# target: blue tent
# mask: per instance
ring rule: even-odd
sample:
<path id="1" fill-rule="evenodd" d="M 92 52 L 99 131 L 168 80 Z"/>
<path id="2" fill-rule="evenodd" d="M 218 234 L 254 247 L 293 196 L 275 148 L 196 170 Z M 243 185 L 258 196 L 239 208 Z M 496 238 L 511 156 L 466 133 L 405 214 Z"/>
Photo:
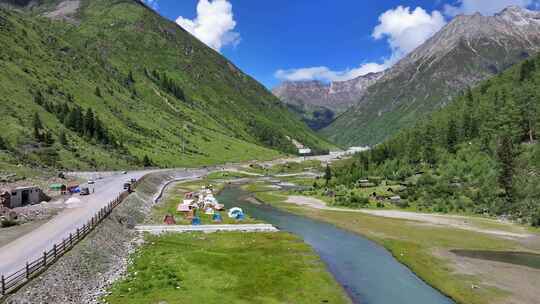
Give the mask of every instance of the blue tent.
<path id="1" fill-rule="evenodd" d="M 220 223 L 222 222 L 222 218 L 221 214 L 217 213 L 215 213 L 212 218 L 213 223 L 214 222 L 218 222 Z"/>

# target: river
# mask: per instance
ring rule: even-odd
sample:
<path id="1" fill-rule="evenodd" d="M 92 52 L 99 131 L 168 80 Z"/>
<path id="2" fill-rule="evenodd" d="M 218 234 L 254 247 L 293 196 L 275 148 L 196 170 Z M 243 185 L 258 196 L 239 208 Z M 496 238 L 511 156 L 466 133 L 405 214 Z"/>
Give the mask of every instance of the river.
<path id="1" fill-rule="evenodd" d="M 317 252 L 330 271 L 347 292 L 354 303 L 371 304 L 448 304 L 454 302 L 421 280 L 406 267 L 398 262 L 387 250 L 373 242 L 356 234 L 337 228 L 336 226 L 286 212 L 265 204 L 260 205 L 251 203 L 245 200 L 250 194 L 237 187 L 227 187 L 218 195 L 218 200 L 228 208 L 235 207 L 240 207 L 251 217 L 268 222 L 282 230 L 298 235 Z"/>

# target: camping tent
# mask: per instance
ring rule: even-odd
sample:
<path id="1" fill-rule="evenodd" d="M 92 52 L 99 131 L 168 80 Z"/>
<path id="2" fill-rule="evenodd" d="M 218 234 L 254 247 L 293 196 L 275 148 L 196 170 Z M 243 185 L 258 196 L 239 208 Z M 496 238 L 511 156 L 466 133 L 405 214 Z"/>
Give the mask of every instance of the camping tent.
<path id="1" fill-rule="evenodd" d="M 169 214 L 167 214 L 164 218 L 163 222 L 165 223 L 163 224 L 170 225 L 175 225 L 176 223 L 176 222 L 173 216 Z"/>
<path id="2" fill-rule="evenodd" d="M 231 208 L 228 213 L 229 218 L 234 218 L 236 219 L 245 217 L 242 209 L 237 207 L 233 207 L 235 208 Z"/>

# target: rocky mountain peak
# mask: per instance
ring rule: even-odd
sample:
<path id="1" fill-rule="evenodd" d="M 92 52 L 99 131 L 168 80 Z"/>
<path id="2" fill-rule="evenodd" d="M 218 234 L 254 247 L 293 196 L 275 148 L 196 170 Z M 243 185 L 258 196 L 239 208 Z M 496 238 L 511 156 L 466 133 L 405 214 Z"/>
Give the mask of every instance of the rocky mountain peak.
<path id="1" fill-rule="evenodd" d="M 358 101 L 366 91 L 368 87 L 378 80 L 384 73 L 371 73 L 346 81 L 337 81 L 326 83 L 317 80 L 301 81 L 288 81 L 284 82 L 271 91 L 285 103 L 296 105 L 324 107 L 334 112 L 339 112 L 343 111 Z"/>
<path id="2" fill-rule="evenodd" d="M 511 66 L 540 51 L 540 12 L 512 6 L 493 16 L 484 16 L 480 14 L 457 16 L 437 33 L 389 69 L 383 77 L 370 86 L 369 90 L 356 105 L 335 120 L 322 132 L 340 144 L 375 144 L 398 131 L 401 127 L 413 124 L 420 115 L 440 109 L 450 102 L 453 96 L 468 86 L 473 86 L 483 80 L 503 71 Z"/>

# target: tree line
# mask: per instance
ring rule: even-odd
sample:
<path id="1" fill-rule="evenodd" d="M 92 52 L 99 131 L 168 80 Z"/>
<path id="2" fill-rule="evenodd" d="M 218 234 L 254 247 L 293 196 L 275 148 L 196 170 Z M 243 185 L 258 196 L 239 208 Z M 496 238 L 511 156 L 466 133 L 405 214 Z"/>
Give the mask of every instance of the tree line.
<path id="1" fill-rule="evenodd" d="M 36 103 L 40 105 L 48 112 L 52 114 L 68 129 L 75 132 L 79 135 L 88 138 L 94 139 L 98 142 L 105 145 L 117 145 L 112 136 L 92 108 L 83 109 L 77 105 L 70 105 L 66 102 L 58 103 L 51 102 L 46 100 L 39 90 L 35 95 L 34 99 Z M 46 141 L 48 136 L 52 138 L 49 131 L 43 130 L 42 123 L 38 113 L 34 114 L 34 137 L 41 142 Z M 66 134 L 62 132 L 59 137 L 60 142 L 67 143 Z"/>
<path id="2" fill-rule="evenodd" d="M 448 106 L 368 151 L 358 154 L 346 165 L 335 168 L 335 183 L 352 186 L 361 178 L 371 175 L 375 175 L 404 183 L 416 176 L 418 182 L 404 195 L 423 208 L 444 212 L 467 211 L 511 216 L 520 219 L 525 219 L 536 225 L 540 225 L 540 150 L 538 142 L 540 123 L 540 55 L 522 63 L 472 89 L 467 89 Z"/>

